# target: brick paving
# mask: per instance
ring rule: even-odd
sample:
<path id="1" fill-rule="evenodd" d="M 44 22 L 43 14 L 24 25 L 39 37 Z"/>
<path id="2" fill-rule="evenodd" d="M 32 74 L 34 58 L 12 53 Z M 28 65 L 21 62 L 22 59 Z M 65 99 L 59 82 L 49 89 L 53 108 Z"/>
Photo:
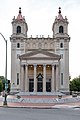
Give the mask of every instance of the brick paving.
<path id="1" fill-rule="evenodd" d="M 30 103 L 24 102 L 26 103 L 20 102 L 7 102 L 7 107 L 22 107 L 35 108 L 63 108 L 76 107 L 80 107 L 80 101 L 77 102 L 73 101 L 75 102 L 65 103 Z M 20 97 L 24 99 L 26 98 L 35 99 L 40 99 L 38 98 L 42 99 L 41 98 L 47 99 L 47 98 L 51 99 L 55 99 L 58 98 L 58 97 L 54 95 L 55 96 L 50 95 L 52 96 L 40 95 L 41 96 L 34 95 L 30 96 L 32 95 L 26 95 L 28 96 L 24 95 Z M 8 95 L 7 100 L 10 99 L 16 99 L 16 96 L 14 95 Z M 0 107 L 3 107 L 3 98 L 1 96 L 0 97 L 1 98 L 0 101 Z M 63 96 L 62 98 L 66 99 L 67 98 L 72 98 L 72 96 Z"/>

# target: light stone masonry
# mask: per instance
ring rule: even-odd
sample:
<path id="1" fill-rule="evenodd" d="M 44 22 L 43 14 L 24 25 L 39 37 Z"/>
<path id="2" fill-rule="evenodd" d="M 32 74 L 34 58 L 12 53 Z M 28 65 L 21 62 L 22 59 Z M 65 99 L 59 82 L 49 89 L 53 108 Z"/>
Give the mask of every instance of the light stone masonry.
<path id="1" fill-rule="evenodd" d="M 25 19 L 22 15 L 21 8 L 19 8 L 19 13 L 16 19 L 14 16 L 12 23 L 12 34 L 10 38 L 11 44 L 11 89 L 25 92 L 36 93 L 45 93 L 58 92 L 60 91 L 65 92 L 69 92 L 69 44 L 70 38 L 68 34 L 68 23 L 69 25 L 68 19 L 63 17 L 61 12 L 61 8 L 59 8 L 58 16 L 55 19 L 52 26 L 53 37 L 50 37 L 48 34 L 48 37 L 40 36 L 33 37 L 31 34 L 31 37 L 28 37 L 27 33 L 28 31 L 28 27 L 27 23 Z"/>

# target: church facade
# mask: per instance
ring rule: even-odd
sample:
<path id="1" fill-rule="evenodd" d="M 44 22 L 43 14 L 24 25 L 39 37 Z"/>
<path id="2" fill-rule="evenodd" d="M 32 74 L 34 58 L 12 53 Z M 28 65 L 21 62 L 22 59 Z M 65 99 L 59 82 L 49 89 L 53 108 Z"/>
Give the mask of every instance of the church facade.
<path id="1" fill-rule="evenodd" d="M 59 8 L 58 16 L 56 17 L 52 26 L 53 36 L 52 38 L 48 36 L 46 39 L 44 36 L 39 36 L 41 37 L 36 36 L 34 39 L 32 36 L 30 37 L 29 38 L 27 34 L 28 30 L 28 26 L 25 19 L 22 15 L 21 10 L 21 8 L 19 8 L 19 13 L 16 19 L 14 16 L 12 23 L 12 34 L 10 38 L 11 44 L 11 89 L 14 90 L 18 90 L 28 92 L 46 92 L 69 91 L 69 44 L 70 38 L 68 34 L 68 21 L 66 16 L 64 19 L 61 13 L 61 8 Z"/>

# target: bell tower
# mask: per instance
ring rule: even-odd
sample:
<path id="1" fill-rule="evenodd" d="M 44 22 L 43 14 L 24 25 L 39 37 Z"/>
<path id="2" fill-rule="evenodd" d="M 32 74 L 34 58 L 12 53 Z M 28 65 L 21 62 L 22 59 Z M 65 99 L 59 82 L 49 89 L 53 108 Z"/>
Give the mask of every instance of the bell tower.
<path id="1" fill-rule="evenodd" d="M 17 88 L 18 89 L 20 88 L 19 84 L 20 86 L 20 66 L 19 55 L 24 54 L 25 52 L 26 44 L 25 44 L 27 40 L 27 35 L 28 27 L 24 16 L 22 16 L 21 8 L 19 8 L 19 12 L 17 17 L 15 19 L 15 15 L 12 21 L 12 34 L 10 38 L 11 44 L 11 82 L 12 80 L 11 84 L 11 88 L 13 89 Z"/>
<path id="2" fill-rule="evenodd" d="M 27 22 L 26 24 L 25 18 L 26 17 L 22 16 L 21 8 L 19 8 L 19 13 L 16 19 L 15 20 L 15 15 L 12 22 L 12 37 L 16 36 L 16 37 L 20 36 L 25 38 L 26 36 L 27 38 L 27 33 L 28 29 Z"/>
<path id="3" fill-rule="evenodd" d="M 60 66 L 60 87 L 61 91 L 69 91 L 69 44 L 70 38 L 68 34 L 68 23 L 69 23 L 66 16 L 64 17 L 66 18 L 63 17 L 61 12 L 61 8 L 59 7 L 58 17 L 57 15 L 56 17 L 52 27 L 53 35 L 54 44 L 55 48 L 55 53 L 61 55 Z"/>
<path id="4" fill-rule="evenodd" d="M 69 23 L 66 16 L 65 17 L 64 19 L 61 13 L 61 8 L 59 6 L 59 9 L 58 16 L 56 16 L 55 21 L 54 21 L 52 29 L 53 33 L 53 37 L 57 38 L 55 37 L 61 37 L 59 36 L 63 37 L 66 36 L 64 37 L 68 37 L 68 23 Z"/>

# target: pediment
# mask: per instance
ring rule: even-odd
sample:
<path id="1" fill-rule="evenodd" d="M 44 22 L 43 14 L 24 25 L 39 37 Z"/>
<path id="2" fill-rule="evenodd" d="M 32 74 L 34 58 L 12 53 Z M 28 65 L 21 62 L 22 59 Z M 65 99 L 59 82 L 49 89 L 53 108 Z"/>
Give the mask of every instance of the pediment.
<path id="1" fill-rule="evenodd" d="M 29 57 L 50 57 L 50 56 L 40 53 L 36 54 Z"/>
<path id="2" fill-rule="evenodd" d="M 40 51 L 36 50 L 38 51 L 32 51 L 28 53 L 22 54 L 24 55 L 19 56 L 20 59 L 26 59 L 24 60 L 31 59 L 58 59 L 56 60 L 60 59 L 60 55 L 57 55 L 57 54 L 46 51 L 38 50 Z"/>

